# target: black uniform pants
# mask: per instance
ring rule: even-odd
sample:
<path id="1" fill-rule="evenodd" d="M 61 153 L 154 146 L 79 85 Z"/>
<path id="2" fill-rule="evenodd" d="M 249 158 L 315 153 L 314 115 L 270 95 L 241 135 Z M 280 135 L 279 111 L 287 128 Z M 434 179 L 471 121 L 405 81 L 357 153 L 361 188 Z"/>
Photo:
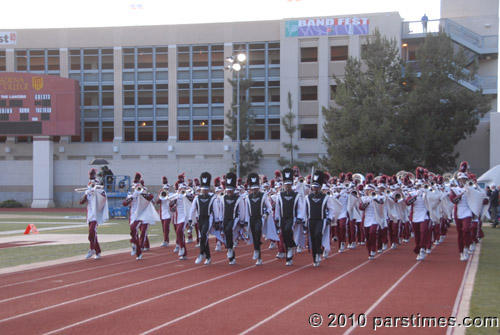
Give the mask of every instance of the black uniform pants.
<path id="1" fill-rule="evenodd" d="M 205 254 L 206 258 L 209 259 L 210 257 L 210 251 L 208 239 L 209 221 L 209 217 L 200 216 L 198 221 L 199 225 L 200 233 L 200 253 L 201 255 Z"/>
<path id="2" fill-rule="evenodd" d="M 288 251 L 289 248 L 292 248 L 296 246 L 296 245 L 293 238 L 293 231 L 292 229 L 294 221 L 294 218 L 281 218 L 280 227 L 281 230 L 283 235 L 286 250 Z"/>
<path id="3" fill-rule="evenodd" d="M 315 261 L 315 255 L 317 254 L 321 254 L 322 252 L 322 240 L 323 220 L 321 219 L 309 219 L 309 231 L 312 247 L 312 251 L 313 261 Z"/>
<path id="4" fill-rule="evenodd" d="M 232 249 L 233 247 L 233 231 L 234 219 L 224 219 L 223 225 L 223 229 L 226 241 L 226 248 L 228 249 Z"/>
<path id="5" fill-rule="evenodd" d="M 249 222 L 253 240 L 254 250 L 257 250 L 259 253 L 259 259 L 260 257 L 260 247 L 262 243 L 261 241 L 262 231 L 262 217 L 260 216 L 251 216 L 250 218 L 250 222 Z"/>

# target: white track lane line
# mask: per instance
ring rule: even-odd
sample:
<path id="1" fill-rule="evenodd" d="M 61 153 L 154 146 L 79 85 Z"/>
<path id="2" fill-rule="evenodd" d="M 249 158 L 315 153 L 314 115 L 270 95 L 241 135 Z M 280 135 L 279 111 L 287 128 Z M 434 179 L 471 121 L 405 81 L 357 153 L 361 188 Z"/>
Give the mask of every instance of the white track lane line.
<path id="1" fill-rule="evenodd" d="M 266 281 L 256 285 L 234 294 L 225 298 L 219 300 L 194 311 L 163 324 L 151 329 L 141 333 L 141 335 L 148 334 L 156 331 L 162 328 L 179 321 L 194 315 L 202 311 L 210 308 L 228 300 L 234 298 L 238 296 L 277 280 L 294 273 L 303 269 L 311 266 L 311 264 L 307 264 L 295 270 L 291 271 L 287 273 Z M 44 334 L 47 335 L 49 334 Z"/>
<path id="2" fill-rule="evenodd" d="M 33 279 L 20 282 L 13 283 L 1 286 L 0 285 L 0 289 L 24 284 L 38 281 L 57 277 L 62 276 L 74 274 L 91 270 L 99 269 L 104 267 L 108 267 L 122 264 L 127 263 L 132 263 L 136 262 L 135 258 L 134 260 L 129 260 L 116 263 L 108 264 L 94 267 L 90 268 L 61 273 L 44 277 L 38 278 Z M 152 257 L 147 257 L 150 258 L 162 256 L 165 254 L 155 254 L 157 255 L 152 255 Z M 9 275 L 15 274 L 16 273 L 9 273 Z M 87 260 L 82 259 L 82 263 L 83 262 Z M 109 259 L 110 256 L 105 257 Z M 39 269 L 36 270 L 40 270 L 40 267 Z"/>
<path id="3" fill-rule="evenodd" d="M 63 331 L 70 328 L 102 318 L 122 311 L 131 308 L 147 303 L 154 300 L 158 299 L 199 286 L 238 273 L 255 267 L 257 265 L 252 265 L 242 269 L 212 278 L 200 283 L 193 284 L 171 291 L 165 293 L 145 300 L 142 300 L 136 303 L 129 305 L 123 307 L 106 313 L 100 314 L 97 316 L 84 320 L 78 322 L 43 334 L 44 335 L 48 335 Z M 263 263 L 268 263 L 272 262 L 277 261 L 277 258 Z M 250 254 L 244 254 L 249 256 Z M 222 261 L 227 261 L 226 259 Z M 141 282 L 141 284 L 145 282 Z"/>
<path id="4" fill-rule="evenodd" d="M 274 281 L 290 274 L 296 272 L 312 265 L 313 264 L 308 264 L 290 272 L 279 276 L 249 288 L 245 290 L 222 299 L 215 302 L 204 307 L 173 320 L 140 334 L 142 335 L 151 333 L 169 325 L 184 319 L 191 316 L 195 315 L 200 312 L 233 298 L 245 293 Z M 345 276 L 359 267 L 372 261 L 365 261 L 365 262 L 352 269 L 348 272 L 342 275 L 326 285 L 327 287 L 331 283 Z M 330 257 L 332 258 L 341 254 L 337 252 Z M 291 305 L 288 306 L 291 307 Z"/>
<path id="5" fill-rule="evenodd" d="M 178 258 L 167 262 L 145 267 L 112 274 L 87 280 L 82 281 L 61 286 L 49 289 L 34 292 L 19 296 L 4 299 L 0 301 L 2 303 L 27 297 L 35 295 L 49 292 L 70 287 L 78 285 L 87 283 L 91 281 L 105 279 L 119 275 L 125 274 L 133 272 L 140 271 L 157 267 L 162 266 L 173 263 L 179 262 Z M 137 262 L 137 260 L 133 260 L 135 261 L 130 262 Z M 79 272 L 79 270 L 74 272 Z M 192 249 L 195 250 L 197 249 Z M 157 257 L 159 256 L 154 256 Z M 40 280 L 42 279 L 37 279 Z"/>
<path id="6" fill-rule="evenodd" d="M 466 285 L 469 273 L 472 263 L 472 259 L 477 255 L 480 250 L 480 247 L 478 251 L 477 249 L 469 258 L 468 262 L 457 296 L 452 310 L 451 317 L 457 317 L 457 316 L 462 298 L 464 293 L 465 285 Z M 446 335 L 451 335 L 455 333 L 456 327 L 448 327 L 447 330 Z M 460 327 L 457 331 L 462 334 L 465 332 L 465 328 L 460 329 Z"/>
<path id="7" fill-rule="evenodd" d="M 86 280 L 65 285 L 56 287 L 49 289 L 38 291 L 22 295 L 1 300 L 0 299 L 0 303 L 3 303 L 23 298 L 36 295 L 54 291 L 66 288 L 91 282 L 98 280 L 107 279 L 113 277 L 138 271 L 142 271 L 144 270 L 162 266 L 181 261 L 177 260 L 174 260 L 142 268 L 138 268 L 121 272 L 99 277 L 93 278 Z M 134 261 L 137 262 L 137 260 Z"/>
<path id="8" fill-rule="evenodd" d="M 251 327 L 247 329 L 240 333 L 240 335 L 247 334 L 259 327 L 263 324 L 274 318 L 280 314 L 284 312 L 306 299 L 322 290 L 332 284 L 348 275 L 362 267 L 367 264 L 371 263 L 373 260 L 369 260 L 362 263 L 336 278 L 318 288 L 304 296 L 289 304 L 285 307 L 263 320 Z M 374 257 L 377 258 L 381 255 L 391 249 L 388 249 L 381 254 Z"/>
<path id="9" fill-rule="evenodd" d="M 107 291 L 104 291 L 75 299 L 61 303 L 28 312 L 4 319 L 0 320 L 0 323 L 16 319 L 33 314 L 66 305 L 72 303 L 102 295 L 142 284 L 145 283 L 161 279 L 191 271 L 202 268 L 203 267 L 194 267 L 192 268 L 173 273 L 158 277 L 153 278 L 137 283 L 130 284 L 125 286 L 118 287 Z M 225 259 L 220 261 L 214 263 L 214 264 L 226 261 Z M 250 255 L 251 253 L 240 255 L 243 256 Z"/>
<path id="10" fill-rule="evenodd" d="M 365 317 L 366 316 L 374 310 L 391 292 L 414 270 L 421 262 L 422 261 L 418 261 L 389 288 L 376 302 L 369 307 L 367 311 L 364 312 Z M 357 325 L 356 321 L 353 326 L 343 333 L 343 335 L 347 335 L 354 331 L 357 326 Z"/>

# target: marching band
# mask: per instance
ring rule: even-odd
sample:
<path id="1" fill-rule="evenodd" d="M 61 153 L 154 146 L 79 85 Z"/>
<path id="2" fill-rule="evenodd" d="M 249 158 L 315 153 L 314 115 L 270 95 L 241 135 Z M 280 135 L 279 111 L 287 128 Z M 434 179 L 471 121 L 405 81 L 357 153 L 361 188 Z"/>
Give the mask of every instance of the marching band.
<path id="1" fill-rule="evenodd" d="M 196 229 L 200 251 L 195 263 L 211 264 L 209 236 L 215 236 L 215 251 L 221 251 L 223 245 L 227 250 L 227 258 L 230 265 L 236 264 L 236 248 L 239 243 L 253 244 L 253 258 L 258 266 L 262 265 L 261 248 L 263 238 L 270 241 L 269 249 L 278 248 L 277 258 L 285 260 L 285 266 L 292 266 L 294 255 L 307 248 L 312 255 L 314 267 L 327 257 L 336 239 L 339 253 L 366 244 L 369 261 L 388 248 L 395 249 L 402 243 L 408 243 L 413 236 L 417 261 L 423 261 L 431 252 L 432 246 L 443 242 L 451 222 L 455 223 L 458 234 L 458 250 L 462 261 L 466 261 L 484 235 L 481 228 L 483 219 L 488 217 L 488 196 L 477 184 L 475 175 L 468 172 L 468 162 L 461 162 L 459 171 L 454 174 L 437 175 L 422 167 L 416 167 L 415 174 L 403 170 L 392 176 L 354 173 L 342 173 L 337 177 L 317 169 L 304 178 L 297 167 L 275 171 L 275 178 L 269 182 L 266 176 L 250 173 L 245 183 L 232 172 L 213 179 L 210 173 L 204 172 L 191 183 L 185 184 L 185 174 L 179 174 L 172 193 L 167 178 L 163 176 L 162 185 L 155 200 L 153 194 L 148 192 L 140 173 L 136 173 L 131 193 L 123 202 L 123 206 L 130 206 L 130 231 L 133 256 L 140 260 L 149 247 L 147 235 L 149 225 L 158 221 L 162 223 L 163 241 L 161 246 L 169 247 L 170 222 L 174 227 L 176 234 L 176 251 L 180 260 L 187 260 L 186 236 Z M 89 225 L 90 250 L 85 258 L 99 259 L 101 252 L 97 239 L 97 225 L 107 219 L 107 203 L 105 190 L 98 187 L 94 169 L 89 174 L 89 188 L 75 191 L 86 192 L 80 203 L 87 203 L 87 221 Z M 159 205 L 158 213 L 153 204 Z"/>

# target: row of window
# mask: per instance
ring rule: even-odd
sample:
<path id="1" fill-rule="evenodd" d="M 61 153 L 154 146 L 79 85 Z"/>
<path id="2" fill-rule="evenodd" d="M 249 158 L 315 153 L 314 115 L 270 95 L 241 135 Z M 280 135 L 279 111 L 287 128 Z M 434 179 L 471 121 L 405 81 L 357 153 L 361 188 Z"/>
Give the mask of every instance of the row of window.
<path id="1" fill-rule="evenodd" d="M 348 58 L 348 45 L 344 45 L 340 46 L 330 46 L 330 61 L 346 61 Z M 300 58 L 302 63 L 318 62 L 318 47 L 301 47 L 300 52 Z"/>

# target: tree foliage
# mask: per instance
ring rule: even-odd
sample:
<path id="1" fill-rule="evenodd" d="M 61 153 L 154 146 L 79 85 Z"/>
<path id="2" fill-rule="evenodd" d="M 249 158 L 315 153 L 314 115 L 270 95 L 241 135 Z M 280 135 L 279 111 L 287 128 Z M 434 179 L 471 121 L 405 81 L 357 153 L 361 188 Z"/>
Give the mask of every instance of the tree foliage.
<path id="1" fill-rule="evenodd" d="M 466 69 L 467 61 L 462 48 L 456 48 L 449 36 L 442 32 L 436 35 L 428 34 L 424 41 L 417 50 L 415 67 L 409 71 L 408 79 L 411 83 L 407 107 L 404 111 L 405 115 L 404 130 L 412 135 L 408 145 L 412 148 L 414 165 L 421 165 L 436 173 L 441 173 L 455 168 L 458 155 L 455 148 L 459 141 L 474 133 L 481 117 L 490 109 L 490 98 L 483 95 L 481 91 L 474 91 L 462 84 L 472 80 L 475 74 L 475 68 Z"/>
<path id="2" fill-rule="evenodd" d="M 364 173 L 369 172 L 393 174 L 401 170 L 412 170 L 420 164 L 437 174 L 453 168 L 458 154 L 454 150 L 457 143 L 468 135 L 474 133 L 480 117 L 487 112 L 489 100 L 479 92 L 475 92 L 461 84 L 471 78 L 475 71 L 464 71 L 466 63 L 463 53 L 455 48 L 450 38 L 444 32 L 437 35 L 428 34 L 418 51 L 416 65 L 402 64 L 396 41 L 385 38 L 377 30 L 362 52 L 362 59 L 348 58 L 343 79 L 334 76 L 337 86 L 334 99 L 336 104 L 333 108 L 323 108 L 325 122 L 323 140 L 327 147 L 328 155 L 320 161 L 331 173 L 350 171 Z"/>
<path id="3" fill-rule="evenodd" d="M 238 144 L 240 153 L 240 176 L 245 177 L 249 173 L 255 170 L 258 166 L 260 161 L 263 157 L 263 153 L 261 149 L 256 150 L 250 139 L 255 123 L 255 116 L 251 108 L 251 102 L 247 96 L 246 92 L 254 83 L 251 78 L 247 79 L 240 79 L 240 116 L 239 120 L 240 128 L 240 140 Z M 230 123 L 226 125 L 226 135 L 230 137 L 233 140 L 237 141 L 237 99 L 236 92 L 237 80 L 228 80 L 234 89 L 233 103 L 231 110 L 228 111 L 226 115 Z M 236 172 L 236 160 L 231 171 Z"/>
<path id="4" fill-rule="evenodd" d="M 401 145 L 404 136 L 403 129 L 400 124 L 400 110 L 405 101 L 405 94 L 401 91 L 402 73 L 401 61 L 396 41 L 381 36 L 379 32 L 375 31 L 374 37 L 370 39 L 362 52 L 363 61 L 350 57 L 346 63 L 345 74 L 344 78 L 333 76 L 337 86 L 334 98 L 336 106 L 328 109 L 323 107 L 323 113 L 325 118 L 324 133 L 322 138 L 327 147 L 327 156 L 319 161 L 332 173 L 336 173 L 349 171 L 356 172 L 380 172 L 391 173 L 400 169 L 405 165 L 402 152 L 404 149 Z"/>

